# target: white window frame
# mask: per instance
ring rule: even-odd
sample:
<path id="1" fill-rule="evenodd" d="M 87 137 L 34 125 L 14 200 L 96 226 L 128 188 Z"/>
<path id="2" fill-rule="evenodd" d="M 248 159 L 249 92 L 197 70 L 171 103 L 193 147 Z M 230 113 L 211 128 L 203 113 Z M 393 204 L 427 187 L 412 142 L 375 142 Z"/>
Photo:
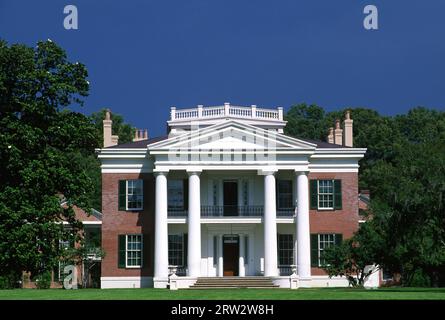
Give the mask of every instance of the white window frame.
<path id="1" fill-rule="evenodd" d="M 126 180 L 126 210 L 129 211 L 134 211 L 143 210 L 144 199 L 144 195 L 143 188 L 144 190 L 143 180 L 141 179 L 129 179 L 131 180 Z M 129 198 L 128 187 L 130 181 L 133 182 L 140 182 L 141 184 L 141 207 L 129 208 L 128 203 L 129 203 L 128 198 Z"/>
<path id="2" fill-rule="evenodd" d="M 334 210 L 334 200 L 335 195 L 334 184 L 334 180 L 332 179 L 321 179 L 317 180 L 317 206 L 318 210 Z M 332 207 L 320 207 L 320 195 L 332 195 Z M 330 181 L 332 184 L 332 193 L 320 193 L 320 181 Z"/>
<path id="3" fill-rule="evenodd" d="M 138 269 L 142 268 L 143 260 L 143 235 L 141 234 L 126 234 L 125 237 L 126 241 L 125 242 L 125 262 L 126 268 L 131 269 Z M 139 265 L 129 265 L 128 262 L 128 252 L 130 251 L 140 251 L 141 255 L 141 264 Z M 128 250 L 128 240 L 129 236 L 136 236 L 140 237 L 141 247 L 141 249 L 139 250 Z"/>
<path id="4" fill-rule="evenodd" d="M 318 234 L 317 237 L 317 244 L 318 248 L 317 249 L 318 255 L 317 259 L 318 263 L 318 267 L 320 267 L 322 266 L 321 261 L 321 257 L 322 251 L 326 248 L 328 248 L 325 245 L 323 249 L 322 250 L 320 243 L 321 245 L 321 236 L 332 236 L 332 242 L 330 239 L 326 241 L 327 240 L 323 240 L 324 243 L 330 243 L 329 247 L 331 246 L 335 246 L 336 239 L 336 234 L 330 233 L 326 233 L 322 234 Z"/>

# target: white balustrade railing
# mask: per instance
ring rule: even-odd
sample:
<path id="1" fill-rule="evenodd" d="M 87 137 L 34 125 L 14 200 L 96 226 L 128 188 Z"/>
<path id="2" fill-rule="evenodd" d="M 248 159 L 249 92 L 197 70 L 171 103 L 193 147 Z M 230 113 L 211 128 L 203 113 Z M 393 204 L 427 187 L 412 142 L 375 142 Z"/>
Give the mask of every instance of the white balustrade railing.
<path id="1" fill-rule="evenodd" d="M 200 105 L 197 108 L 183 109 L 178 110 L 174 107 L 171 108 L 171 121 L 178 120 L 192 120 L 204 118 L 216 118 L 228 116 L 239 118 L 251 118 L 266 120 L 274 120 L 283 121 L 283 110 L 280 106 L 276 109 L 272 109 L 258 108 L 257 106 L 253 105 L 249 107 L 237 106 L 232 106 L 227 103 L 222 106 L 218 106 L 204 107 Z"/>

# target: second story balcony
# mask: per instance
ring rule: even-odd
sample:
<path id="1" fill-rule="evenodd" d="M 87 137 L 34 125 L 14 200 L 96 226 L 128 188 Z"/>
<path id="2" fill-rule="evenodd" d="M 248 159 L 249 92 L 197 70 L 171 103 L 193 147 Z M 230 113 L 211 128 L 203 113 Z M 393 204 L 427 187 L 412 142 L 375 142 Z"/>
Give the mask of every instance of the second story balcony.
<path id="1" fill-rule="evenodd" d="M 205 218 L 218 217 L 263 217 L 264 213 L 264 206 L 262 205 L 234 206 L 236 205 L 217 206 L 209 205 L 201 205 L 201 217 Z M 182 208 L 170 207 L 168 209 L 168 218 L 183 218 L 188 216 L 188 210 Z M 277 208 L 276 213 L 277 217 L 282 217 L 289 218 L 295 216 L 295 208 Z"/>

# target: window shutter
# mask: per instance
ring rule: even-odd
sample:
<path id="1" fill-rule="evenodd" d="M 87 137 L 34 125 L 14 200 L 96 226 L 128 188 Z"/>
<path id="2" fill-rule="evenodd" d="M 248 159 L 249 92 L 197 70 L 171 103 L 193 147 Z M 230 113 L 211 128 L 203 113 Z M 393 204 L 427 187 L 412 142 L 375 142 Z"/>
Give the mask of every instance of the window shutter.
<path id="1" fill-rule="evenodd" d="M 125 268 L 126 264 L 125 260 L 126 256 L 126 235 L 118 235 L 118 268 Z"/>
<path id="2" fill-rule="evenodd" d="M 183 210 L 188 210 L 188 179 L 184 179 L 183 182 L 183 206 L 184 206 Z"/>
<path id="3" fill-rule="evenodd" d="M 184 255 L 184 266 L 187 267 L 188 263 L 188 235 L 186 232 L 183 237 L 184 241 L 183 243 L 184 247 L 183 249 Z"/>
<path id="4" fill-rule="evenodd" d="M 126 191 L 127 193 L 126 186 L 126 180 L 119 180 L 118 199 L 118 210 L 122 211 L 126 211 Z"/>
<path id="5" fill-rule="evenodd" d="M 316 210 L 317 208 L 318 210 L 318 191 L 317 180 L 310 180 L 310 209 Z"/>
<path id="6" fill-rule="evenodd" d="M 335 245 L 340 245 L 342 242 L 342 234 L 335 234 Z"/>
<path id="7" fill-rule="evenodd" d="M 314 267 L 318 267 L 318 234 L 312 234 L 310 235 L 311 241 L 311 266 Z"/>
<path id="8" fill-rule="evenodd" d="M 341 180 L 334 180 L 334 209 L 337 210 L 341 210 L 342 208 L 342 195 Z"/>
<path id="9" fill-rule="evenodd" d="M 151 251 L 149 246 L 150 244 L 150 235 L 148 234 L 143 234 L 142 237 L 142 244 L 143 242 L 142 249 L 142 267 L 145 268 L 149 266 L 150 258 L 149 254 Z"/>

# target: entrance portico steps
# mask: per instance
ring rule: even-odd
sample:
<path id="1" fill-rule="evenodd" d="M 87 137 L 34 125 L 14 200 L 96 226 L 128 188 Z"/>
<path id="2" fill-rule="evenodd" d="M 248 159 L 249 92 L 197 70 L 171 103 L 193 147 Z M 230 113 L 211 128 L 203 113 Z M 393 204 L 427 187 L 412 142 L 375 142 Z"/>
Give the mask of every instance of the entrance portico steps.
<path id="1" fill-rule="evenodd" d="M 194 285 L 193 285 L 188 289 L 215 289 L 238 288 L 278 288 L 279 286 L 274 284 L 270 277 L 257 276 L 241 277 L 231 276 L 227 277 L 199 277 Z"/>

